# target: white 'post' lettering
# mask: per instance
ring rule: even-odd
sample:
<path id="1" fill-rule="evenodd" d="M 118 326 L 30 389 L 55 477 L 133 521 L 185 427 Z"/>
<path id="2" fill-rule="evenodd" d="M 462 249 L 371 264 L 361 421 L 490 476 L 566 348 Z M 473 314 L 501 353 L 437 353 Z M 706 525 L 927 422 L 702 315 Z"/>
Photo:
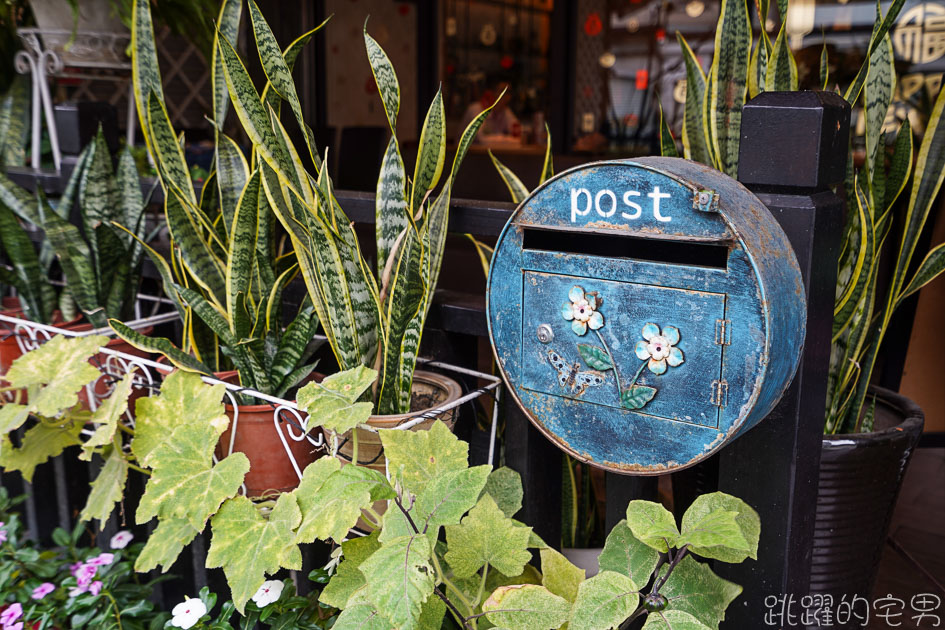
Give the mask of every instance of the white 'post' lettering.
<path id="1" fill-rule="evenodd" d="M 598 192 L 595 198 L 595 205 L 597 213 L 602 217 L 610 217 L 615 213 L 617 206 L 617 199 L 614 193 L 606 188 Z M 606 212 L 602 210 L 600 202 L 603 196 L 607 196 L 610 198 L 611 206 L 610 210 Z"/>
<path id="2" fill-rule="evenodd" d="M 630 197 L 637 197 L 641 196 L 641 192 L 630 190 L 624 193 L 623 198 L 623 203 L 634 210 L 634 211 L 631 215 L 626 212 L 621 212 L 622 218 L 631 220 L 640 218 L 642 211 L 642 207 L 638 204 L 630 201 Z"/>
<path id="3" fill-rule="evenodd" d="M 586 216 L 591 210 L 593 200 L 590 191 L 584 188 L 575 189 L 571 188 L 571 219 L 572 223 L 576 222 L 576 218 L 579 216 Z M 578 209 L 578 199 L 581 194 L 586 195 L 586 205 L 583 211 Z"/>
<path id="4" fill-rule="evenodd" d="M 660 199 L 668 199 L 672 196 L 668 193 L 661 193 L 658 186 L 654 186 L 653 191 L 646 195 L 652 199 L 653 199 L 653 214 L 655 219 L 661 222 L 670 222 L 672 217 L 665 217 L 660 214 L 659 206 L 660 204 Z"/>

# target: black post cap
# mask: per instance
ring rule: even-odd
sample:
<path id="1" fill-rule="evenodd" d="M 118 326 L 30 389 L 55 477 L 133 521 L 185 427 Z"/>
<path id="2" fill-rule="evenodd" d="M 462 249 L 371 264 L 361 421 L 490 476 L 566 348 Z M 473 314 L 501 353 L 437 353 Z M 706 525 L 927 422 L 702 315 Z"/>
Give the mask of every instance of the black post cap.
<path id="1" fill-rule="evenodd" d="M 742 112 L 738 180 L 753 189 L 804 191 L 824 190 L 843 181 L 845 175 L 850 127 L 850 105 L 837 93 L 822 91 L 804 91 L 800 92 L 763 92 L 747 103 Z"/>

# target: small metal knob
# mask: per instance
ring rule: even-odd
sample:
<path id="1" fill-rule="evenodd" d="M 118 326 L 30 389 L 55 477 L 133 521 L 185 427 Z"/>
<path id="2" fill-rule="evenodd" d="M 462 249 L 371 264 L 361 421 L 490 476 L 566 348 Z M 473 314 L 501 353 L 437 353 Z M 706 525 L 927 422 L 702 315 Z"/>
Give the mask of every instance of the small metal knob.
<path id="1" fill-rule="evenodd" d="M 700 192 L 698 196 L 698 203 L 703 206 L 708 204 L 710 201 L 710 196 L 708 192 Z"/>
<path id="2" fill-rule="evenodd" d="M 537 337 L 540 342 L 544 344 L 550 343 L 553 340 L 554 336 L 553 330 L 549 324 L 540 324 L 537 329 Z"/>

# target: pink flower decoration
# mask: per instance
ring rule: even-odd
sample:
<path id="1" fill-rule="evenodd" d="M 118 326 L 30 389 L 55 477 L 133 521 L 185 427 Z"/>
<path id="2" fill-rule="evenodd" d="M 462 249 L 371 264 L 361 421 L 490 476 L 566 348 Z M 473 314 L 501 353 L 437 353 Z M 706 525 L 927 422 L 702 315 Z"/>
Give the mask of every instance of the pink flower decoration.
<path id="1" fill-rule="evenodd" d="M 6 629 L 20 618 L 23 614 L 22 605 L 18 602 L 12 604 L 1 613 L 0 614 L 0 623 Z"/>
<path id="2" fill-rule="evenodd" d="M 32 593 L 31 598 L 35 600 L 40 600 L 50 593 L 56 589 L 55 585 L 48 582 L 46 582 L 33 589 Z"/>

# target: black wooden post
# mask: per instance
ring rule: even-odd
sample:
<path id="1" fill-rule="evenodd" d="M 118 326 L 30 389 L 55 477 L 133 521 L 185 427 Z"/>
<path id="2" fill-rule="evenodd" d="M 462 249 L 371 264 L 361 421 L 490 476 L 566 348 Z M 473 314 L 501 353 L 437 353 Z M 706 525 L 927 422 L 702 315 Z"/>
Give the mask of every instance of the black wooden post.
<path id="1" fill-rule="evenodd" d="M 763 93 L 745 106 L 742 116 L 739 180 L 755 192 L 783 227 L 793 245 L 804 277 L 808 303 L 807 336 L 802 360 L 793 384 L 769 417 L 722 452 L 719 459 L 719 489 L 744 499 L 760 513 L 762 528 L 758 560 L 736 565 L 716 563 L 716 572 L 744 587 L 744 592 L 727 613 L 723 628 L 763 628 L 767 596 L 795 595 L 798 607 L 809 586 L 815 507 L 832 330 L 832 320 L 843 201 L 829 189 L 843 180 L 848 149 L 849 107 L 839 95 L 825 92 Z"/>

